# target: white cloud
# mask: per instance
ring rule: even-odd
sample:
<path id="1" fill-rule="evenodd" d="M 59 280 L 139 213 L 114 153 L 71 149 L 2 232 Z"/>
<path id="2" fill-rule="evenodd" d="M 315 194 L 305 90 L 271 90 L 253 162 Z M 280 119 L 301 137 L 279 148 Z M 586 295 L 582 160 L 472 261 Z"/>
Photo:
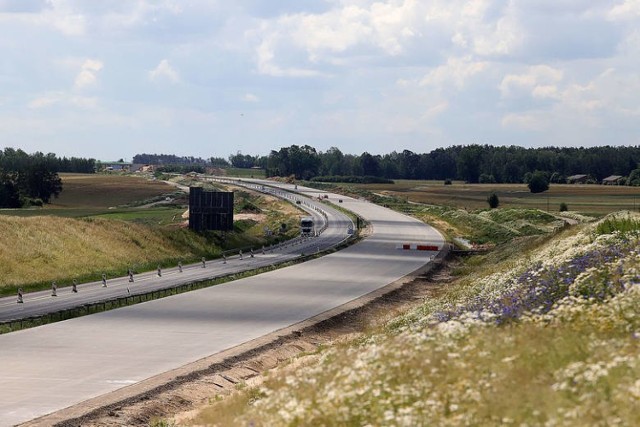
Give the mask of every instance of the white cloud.
<path id="1" fill-rule="evenodd" d="M 541 131 L 547 129 L 548 123 L 548 117 L 545 115 L 538 112 L 531 112 L 527 113 L 510 113 L 504 116 L 501 122 L 502 127 L 506 129 L 510 129 L 530 131 Z"/>
<path id="2" fill-rule="evenodd" d="M 548 97 L 555 97 L 557 93 L 557 89 L 556 84 L 560 82 L 563 78 L 564 74 L 562 70 L 546 65 L 529 66 L 523 74 L 508 74 L 502 80 L 499 87 L 502 98 L 506 98 L 519 95 L 524 91 L 526 95 L 540 98 L 548 95 Z"/>
<path id="3" fill-rule="evenodd" d="M 86 19 L 84 15 L 75 10 L 71 2 L 67 0 L 47 0 L 48 7 L 41 14 L 38 19 L 43 23 L 51 26 L 68 36 L 81 36 L 85 34 L 86 30 Z"/>
<path id="4" fill-rule="evenodd" d="M 33 110 L 41 110 L 53 106 L 71 107 L 82 110 L 98 108 L 99 103 L 98 99 L 94 97 L 89 97 L 74 95 L 64 92 L 50 92 L 33 99 L 28 103 L 28 107 Z"/>
<path id="5" fill-rule="evenodd" d="M 157 67 L 149 72 L 149 77 L 152 81 L 157 82 L 167 80 L 172 83 L 176 83 L 180 82 L 180 77 L 178 73 L 169 63 L 168 59 L 164 59 L 160 61 Z"/>
<path id="6" fill-rule="evenodd" d="M 79 73 L 76 77 L 74 84 L 75 89 L 84 89 L 88 87 L 92 86 L 96 83 L 97 79 L 97 73 L 102 70 L 103 66 L 102 61 L 92 59 L 88 59 L 84 61 L 81 67 L 81 71 Z"/>
<path id="7" fill-rule="evenodd" d="M 256 103 L 260 101 L 260 99 L 255 95 L 251 93 L 246 93 L 242 98 L 244 101 L 252 103 Z"/>
<path id="8" fill-rule="evenodd" d="M 482 61 L 474 61 L 472 57 L 467 56 L 462 58 L 452 57 L 448 59 L 447 63 L 434 69 L 422 78 L 419 85 L 426 86 L 434 86 L 438 88 L 451 84 L 459 90 L 469 83 L 469 79 L 478 74 L 486 70 L 489 64 Z"/>
<path id="9" fill-rule="evenodd" d="M 640 0 L 624 0 L 611 8 L 608 14 L 608 18 L 612 20 L 627 20 L 627 21 L 635 19 L 640 15 Z"/>

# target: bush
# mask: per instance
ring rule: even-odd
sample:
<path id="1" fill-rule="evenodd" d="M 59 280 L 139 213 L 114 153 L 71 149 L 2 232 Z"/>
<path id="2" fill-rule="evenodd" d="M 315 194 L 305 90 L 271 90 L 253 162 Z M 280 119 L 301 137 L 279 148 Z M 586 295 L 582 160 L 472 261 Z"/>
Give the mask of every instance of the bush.
<path id="1" fill-rule="evenodd" d="M 536 171 L 532 174 L 528 183 L 528 187 L 531 193 L 541 193 L 549 189 L 549 182 L 547 177 L 545 173 L 540 171 Z"/>
<path id="2" fill-rule="evenodd" d="M 499 206 L 499 200 L 498 196 L 494 193 L 490 193 L 492 194 L 487 198 L 487 202 L 492 210 L 496 208 Z"/>
<path id="3" fill-rule="evenodd" d="M 628 178 L 627 177 L 626 185 L 631 186 L 640 186 L 640 169 L 636 169 L 632 171 L 631 172 Z"/>
<path id="4" fill-rule="evenodd" d="M 559 210 L 561 212 L 569 211 L 568 210 L 568 205 L 564 202 L 563 201 L 560 205 Z"/>

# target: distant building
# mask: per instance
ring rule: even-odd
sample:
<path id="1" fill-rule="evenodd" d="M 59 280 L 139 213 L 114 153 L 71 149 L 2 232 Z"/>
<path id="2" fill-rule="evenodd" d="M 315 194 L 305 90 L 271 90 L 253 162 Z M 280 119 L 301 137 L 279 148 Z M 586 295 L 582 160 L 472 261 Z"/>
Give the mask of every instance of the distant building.
<path id="1" fill-rule="evenodd" d="M 602 180 L 602 184 L 605 185 L 623 185 L 626 180 L 626 178 L 622 176 L 614 175 L 610 175 L 612 176 L 607 177 Z"/>
<path id="2" fill-rule="evenodd" d="M 567 183 L 572 184 L 586 183 L 588 179 L 588 175 L 584 174 L 576 174 L 578 175 L 574 175 L 567 177 Z"/>
<path id="3" fill-rule="evenodd" d="M 102 165 L 105 171 L 128 171 L 132 168 L 132 163 L 124 162 L 102 162 Z"/>
<path id="4" fill-rule="evenodd" d="M 190 187 L 189 202 L 189 229 L 199 232 L 210 230 L 228 231 L 233 230 L 233 216 L 234 192 L 206 191 L 200 187 Z"/>

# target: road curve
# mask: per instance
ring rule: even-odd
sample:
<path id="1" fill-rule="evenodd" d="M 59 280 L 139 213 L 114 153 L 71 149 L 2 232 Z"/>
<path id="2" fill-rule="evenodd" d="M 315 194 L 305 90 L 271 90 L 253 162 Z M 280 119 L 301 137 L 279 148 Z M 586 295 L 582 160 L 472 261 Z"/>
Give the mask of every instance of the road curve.
<path id="1" fill-rule="evenodd" d="M 0 336 L 0 425 L 11 425 L 30 420 L 181 366 L 299 322 L 365 295 L 423 267 L 435 252 L 398 249 L 398 245 L 410 242 L 444 245 L 442 236 L 430 227 L 414 219 L 370 203 L 333 194 L 327 194 L 330 200 L 356 212 L 371 223 L 374 232 L 368 238 L 346 249 L 309 262 L 209 288 L 106 312 Z M 313 195 L 318 190 L 298 188 Z"/>

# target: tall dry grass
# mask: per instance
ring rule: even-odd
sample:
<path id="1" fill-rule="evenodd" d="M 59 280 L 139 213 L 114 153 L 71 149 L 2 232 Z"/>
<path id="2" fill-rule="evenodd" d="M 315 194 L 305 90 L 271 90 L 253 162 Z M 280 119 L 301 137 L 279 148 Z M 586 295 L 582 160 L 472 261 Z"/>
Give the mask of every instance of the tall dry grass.
<path id="1" fill-rule="evenodd" d="M 168 238 L 166 234 L 142 225 L 129 222 L 98 219 L 75 219 L 55 217 L 34 217 L 26 218 L 6 216 L 0 216 L 0 289 L 9 287 L 24 286 L 55 280 L 69 279 L 76 277 L 91 277 L 105 271 L 125 270 L 129 267 L 137 268 L 161 260 L 194 258 L 199 245 L 203 249 L 207 242 L 181 242 Z"/>

